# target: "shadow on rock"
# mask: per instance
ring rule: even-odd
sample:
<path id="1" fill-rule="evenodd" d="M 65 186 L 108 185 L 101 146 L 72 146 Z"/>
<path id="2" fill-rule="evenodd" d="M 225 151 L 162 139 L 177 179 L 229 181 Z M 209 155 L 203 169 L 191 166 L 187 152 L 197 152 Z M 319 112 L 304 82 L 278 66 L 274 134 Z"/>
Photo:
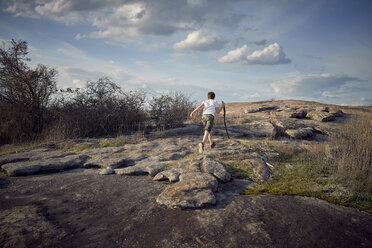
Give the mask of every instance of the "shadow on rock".
<path id="1" fill-rule="evenodd" d="M 10 184 L 10 180 L 6 178 L 0 178 L 0 189 L 2 189 L 7 188 Z"/>

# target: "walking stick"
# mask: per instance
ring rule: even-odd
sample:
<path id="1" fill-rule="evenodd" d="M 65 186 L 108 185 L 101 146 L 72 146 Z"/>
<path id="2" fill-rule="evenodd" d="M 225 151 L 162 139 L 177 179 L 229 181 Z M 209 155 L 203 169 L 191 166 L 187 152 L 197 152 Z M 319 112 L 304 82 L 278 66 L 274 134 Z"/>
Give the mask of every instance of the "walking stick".
<path id="1" fill-rule="evenodd" d="M 226 114 L 226 110 L 224 105 L 223 110 L 224 125 L 225 129 L 228 139 L 230 139 L 227 128 L 226 123 L 226 116 L 225 118 Z M 224 103 L 223 100 L 222 103 Z"/>

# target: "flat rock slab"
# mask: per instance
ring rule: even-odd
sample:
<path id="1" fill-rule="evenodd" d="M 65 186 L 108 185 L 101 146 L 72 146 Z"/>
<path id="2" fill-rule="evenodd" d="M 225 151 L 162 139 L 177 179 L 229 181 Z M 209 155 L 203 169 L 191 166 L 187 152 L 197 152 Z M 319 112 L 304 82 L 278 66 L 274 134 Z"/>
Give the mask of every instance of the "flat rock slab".
<path id="1" fill-rule="evenodd" d="M 160 204 L 165 205 L 170 208 L 197 208 L 202 207 L 208 205 L 212 205 L 216 203 L 216 199 L 213 192 L 217 190 L 218 184 L 217 180 L 212 176 L 208 173 L 194 172 L 188 172 L 180 175 L 180 181 L 169 186 L 157 197 L 156 201 Z"/>
<path id="2" fill-rule="evenodd" d="M 136 162 L 146 159 L 148 156 L 144 154 L 135 153 L 130 154 L 126 153 L 114 153 L 110 154 L 104 153 L 106 154 L 101 154 L 95 155 L 84 164 L 84 167 L 90 168 L 92 167 L 111 168 L 115 169 L 119 167 L 126 167 L 135 165 Z"/>
<path id="3" fill-rule="evenodd" d="M 100 148 L 88 149 L 84 150 L 79 154 L 84 155 L 92 156 L 97 155 L 110 154 L 123 152 L 126 149 L 123 147 L 102 147 L 104 148 Z"/>
<path id="4" fill-rule="evenodd" d="M 10 163 L 3 165 L 2 167 L 6 172 L 10 176 L 21 176 L 30 175 L 42 172 L 58 172 L 64 170 L 75 168 L 82 167 L 86 160 L 87 160 L 88 156 L 82 155 L 70 155 L 60 158 L 51 158 L 42 160 L 34 161 L 30 161 Z"/>
<path id="5" fill-rule="evenodd" d="M 133 166 L 131 166 L 121 169 L 115 169 L 116 174 L 123 175 L 131 175 L 136 176 L 141 175 L 145 175 L 150 174 L 148 175 L 154 176 L 167 168 L 167 163 L 162 162 L 159 157 L 154 157 L 156 158 L 151 158 L 143 160 L 139 162 Z"/>
<path id="6" fill-rule="evenodd" d="M 25 161 L 32 160 L 50 159 L 53 158 L 62 158 L 71 155 L 75 155 L 75 153 L 71 152 L 67 152 L 60 150 L 39 149 L 35 149 L 33 150 L 16 153 L 0 156 L 0 165 L 1 165 L 9 163 Z"/>
<path id="7" fill-rule="evenodd" d="M 15 154 L 11 154 L 9 155 L 4 155 L 0 157 L 0 166 L 4 164 L 18 162 L 27 161 L 29 160 L 29 156 L 25 155 Z"/>
<path id="8" fill-rule="evenodd" d="M 149 247 L 212 247 L 216 248 L 239 247 L 372 247 L 372 215 L 353 209 L 335 205 L 315 198 L 288 196 L 254 195 L 239 195 L 239 188 L 233 190 L 235 195 L 218 198 L 219 192 L 215 192 L 217 205 L 195 210 L 172 210 L 156 203 L 156 198 L 168 185 L 154 182 L 148 177 L 136 177 L 112 175 L 108 176 L 97 175 L 96 170 L 82 170 L 78 172 L 74 170 L 61 173 L 39 175 L 31 177 L 10 177 L 0 174 L 0 216 L 0 248 L 11 244 L 15 247 L 56 247 L 60 248 L 81 247 L 132 247 L 136 248 Z M 225 187 L 234 184 L 234 180 L 228 183 L 219 185 Z M 17 224 L 11 220 L 20 220 Z"/>

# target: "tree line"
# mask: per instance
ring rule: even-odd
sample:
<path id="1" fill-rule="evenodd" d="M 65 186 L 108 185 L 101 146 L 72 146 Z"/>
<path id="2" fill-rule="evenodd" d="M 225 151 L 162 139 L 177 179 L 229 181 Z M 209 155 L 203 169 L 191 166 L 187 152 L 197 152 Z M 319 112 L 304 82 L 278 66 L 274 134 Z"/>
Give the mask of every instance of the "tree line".
<path id="1" fill-rule="evenodd" d="M 30 60 L 27 56 L 29 51 L 27 42 L 22 40 L 16 41 L 3 42 L 0 51 L 0 144 L 22 142 L 44 138 L 59 139 L 83 137 L 94 137 L 120 135 L 140 131 L 178 127 L 183 125 L 184 121 L 188 116 L 188 112 L 194 105 L 189 96 L 180 92 L 169 95 L 162 95 L 148 99 L 146 92 L 142 90 L 136 91 L 126 91 L 108 77 L 102 77 L 95 81 L 88 81 L 83 89 L 58 89 L 56 80 L 57 72 L 54 68 L 39 64 L 33 69 L 27 64 Z"/>

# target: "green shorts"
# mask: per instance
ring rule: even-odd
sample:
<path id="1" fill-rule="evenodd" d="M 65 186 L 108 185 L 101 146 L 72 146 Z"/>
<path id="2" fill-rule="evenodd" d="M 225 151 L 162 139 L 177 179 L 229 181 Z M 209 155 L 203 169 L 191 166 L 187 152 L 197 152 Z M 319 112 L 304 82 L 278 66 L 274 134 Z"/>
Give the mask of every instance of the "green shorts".
<path id="1" fill-rule="evenodd" d="M 214 120 L 214 116 L 210 114 L 205 114 L 203 115 L 202 116 L 202 122 L 205 127 L 204 129 L 209 132 L 211 132 L 213 126 Z"/>

